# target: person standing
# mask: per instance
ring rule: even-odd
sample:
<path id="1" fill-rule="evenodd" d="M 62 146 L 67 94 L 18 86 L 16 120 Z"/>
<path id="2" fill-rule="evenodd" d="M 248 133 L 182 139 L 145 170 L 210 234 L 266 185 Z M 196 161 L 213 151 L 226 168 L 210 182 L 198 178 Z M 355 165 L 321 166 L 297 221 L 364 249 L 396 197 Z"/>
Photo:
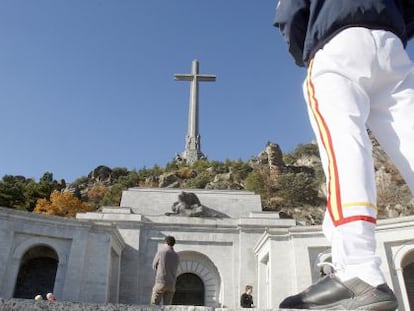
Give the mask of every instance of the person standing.
<path id="1" fill-rule="evenodd" d="M 246 285 L 245 288 L 245 292 L 241 295 L 240 302 L 240 306 L 243 308 L 252 308 L 253 306 L 253 298 L 251 294 L 252 294 L 253 287 L 250 285 Z"/>
<path id="2" fill-rule="evenodd" d="M 47 293 L 46 297 L 48 301 L 54 303 L 56 302 L 56 298 L 53 293 Z"/>
<path id="3" fill-rule="evenodd" d="M 34 299 L 36 301 L 42 301 L 43 299 L 42 295 L 39 294 L 35 296 Z"/>
<path id="4" fill-rule="evenodd" d="M 162 248 L 158 251 L 153 260 L 153 269 L 156 270 L 155 283 L 153 287 L 151 299 L 151 304 L 158 305 L 163 301 L 163 305 L 170 305 L 172 301 L 175 292 L 176 276 L 177 270 L 179 262 L 179 257 L 173 248 L 176 242 L 174 236 L 167 236 L 164 240 L 164 244 Z"/>
<path id="5" fill-rule="evenodd" d="M 398 305 L 395 295 L 387 285 L 380 267 L 381 260 L 376 254 L 376 240 L 375 233 L 377 212 L 375 175 L 371 144 L 367 129 L 373 133 L 383 149 L 396 165 L 414 194 L 414 67 L 405 50 L 406 42 L 414 35 L 414 0 L 281 0 L 277 3 L 275 22 L 288 44 L 289 50 L 298 66 L 307 67 L 307 77 L 303 86 L 304 94 L 312 127 L 316 135 L 327 184 L 327 209 L 323 223 L 323 232 L 331 244 L 332 258 L 336 273 L 324 277 L 301 293 L 288 297 L 281 302 L 280 308 L 305 309 L 334 309 L 395 310 Z"/>

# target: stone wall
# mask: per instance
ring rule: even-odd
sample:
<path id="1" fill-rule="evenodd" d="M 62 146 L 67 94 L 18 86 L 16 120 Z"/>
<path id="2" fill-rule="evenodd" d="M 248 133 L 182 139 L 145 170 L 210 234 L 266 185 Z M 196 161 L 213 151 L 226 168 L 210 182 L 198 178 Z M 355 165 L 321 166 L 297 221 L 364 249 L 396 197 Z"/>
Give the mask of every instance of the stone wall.
<path id="1" fill-rule="evenodd" d="M 197 196 L 201 204 L 211 210 L 227 217 L 233 218 L 237 219 L 241 217 L 247 217 L 252 212 L 259 212 L 262 210 L 261 205 L 260 196 L 248 191 L 238 191 L 194 189 L 146 188 L 130 188 L 127 190 L 123 191 L 120 206 L 124 208 L 131 208 L 135 214 L 139 214 L 147 216 L 159 216 L 172 211 L 172 205 L 178 201 L 178 196 L 182 191 L 193 193 Z"/>
<path id="2" fill-rule="evenodd" d="M 55 260 L 54 267 L 48 266 L 51 272 L 49 276 L 54 279 L 54 285 L 41 282 L 43 277 L 37 273 L 30 273 L 31 277 L 35 277 L 39 282 L 31 281 L 27 279 L 20 283 L 21 287 L 27 289 L 16 296 L 22 298 L 29 298 L 38 293 L 45 293 L 53 290 L 54 295 L 62 300 L 95 303 L 118 302 L 118 288 L 111 287 L 110 280 L 117 280 L 120 268 L 119 264 L 115 267 L 111 264 L 110 259 L 118 262 L 125 244 L 117 228 L 111 222 L 94 222 L 87 220 L 77 220 L 54 216 L 46 216 L 0 207 L 0 297 L 7 299 L 15 297 L 16 279 L 18 279 L 19 271 L 27 271 L 26 267 L 30 267 L 32 272 L 38 270 L 33 263 L 33 259 L 44 259 L 40 262 L 45 264 L 45 258 L 51 258 Z M 112 266 L 116 271 L 109 271 Z M 38 284 L 40 288 L 34 287 Z"/>

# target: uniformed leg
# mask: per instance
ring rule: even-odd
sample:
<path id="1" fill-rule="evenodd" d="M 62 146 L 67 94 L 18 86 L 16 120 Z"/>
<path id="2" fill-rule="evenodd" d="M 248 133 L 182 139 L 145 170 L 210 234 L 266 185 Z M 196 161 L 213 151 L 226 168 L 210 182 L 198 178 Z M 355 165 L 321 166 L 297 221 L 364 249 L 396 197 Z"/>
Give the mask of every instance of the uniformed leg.
<path id="1" fill-rule="evenodd" d="M 390 157 L 407 183 L 414 195 L 414 67 L 400 41 L 394 34 L 377 32 L 379 42 L 383 42 L 381 52 L 383 53 L 381 58 L 383 73 L 378 76 L 383 81 L 382 86 L 373 91 L 373 96 L 371 112 L 368 122 L 368 126 L 373 132 L 383 149 Z"/>
<path id="2" fill-rule="evenodd" d="M 328 42 L 315 56 L 309 67 L 308 76 L 304 86 L 304 91 L 310 118 L 317 139 L 327 183 L 327 212 L 324 219 L 323 230 L 331 244 L 333 263 L 337 269 L 334 276 L 325 276 L 300 293 L 286 298 L 282 301 L 279 307 L 289 309 L 301 309 L 308 308 L 356 310 L 361 309 L 395 310 L 398 305 L 395 295 L 387 285 L 380 269 L 380 259 L 376 254 L 375 228 L 376 224 L 376 188 L 372 148 L 366 127 L 370 114 L 372 100 L 370 93 L 374 77 L 378 75 L 377 43 L 371 30 L 356 27 L 344 30 Z"/>
<path id="3" fill-rule="evenodd" d="M 332 259 L 339 269 L 338 275 L 344 280 L 357 277 L 374 286 L 385 282 L 379 267 L 380 259 L 375 255 L 376 191 L 372 149 L 366 128 L 366 124 L 370 110 L 370 99 L 361 81 L 367 80 L 373 74 L 371 66 L 375 57 L 375 44 L 367 30 L 358 28 L 343 31 L 317 53 L 309 69 L 308 78 L 305 85 L 305 93 L 308 104 L 310 119 L 317 138 L 327 182 L 327 211 L 330 217 L 325 217 L 324 231 L 332 245 Z"/>

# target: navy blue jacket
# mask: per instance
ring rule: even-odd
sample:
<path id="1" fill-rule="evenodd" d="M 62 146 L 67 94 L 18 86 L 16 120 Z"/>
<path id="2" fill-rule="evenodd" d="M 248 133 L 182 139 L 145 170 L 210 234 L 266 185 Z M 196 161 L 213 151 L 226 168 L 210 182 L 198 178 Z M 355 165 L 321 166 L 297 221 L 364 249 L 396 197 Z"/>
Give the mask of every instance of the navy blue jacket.
<path id="1" fill-rule="evenodd" d="M 320 48 L 339 32 L 344 29 L 350 27 L 365 27 L 371 29 L 381 29 L 393 32 L 400 38 L 405 46 L 407 42 L 414 34 L 414 0 L 279 0 L 276 12 L 274 25 L 280 29 L 289 46 L 289 51 L 294 58 L 297 65 L 306 67 L 309 61 Z"/>

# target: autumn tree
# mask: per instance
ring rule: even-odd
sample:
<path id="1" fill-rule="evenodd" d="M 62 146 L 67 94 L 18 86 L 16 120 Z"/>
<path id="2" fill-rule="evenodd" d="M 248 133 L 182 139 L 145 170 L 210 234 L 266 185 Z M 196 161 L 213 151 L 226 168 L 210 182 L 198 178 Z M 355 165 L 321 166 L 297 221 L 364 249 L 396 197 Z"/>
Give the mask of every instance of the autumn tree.
<path id="1" fill-rule="evenodd" d="M 34 211 L 35 213 L 42 214 L 59 216 L 68 217 L 75 217 L 76 213 L 83 212 L 91 211 L 94 209 L 87 203 L 83 202 L 70 193 L 66 192 L 61 192 L 55 191 L 50 195 L 50 199 L 39 199 L 36 204 Z"/>
<path id="2" fill-rule="evenodd" d="M 26 210 L 33 211 L 36 205 L 36 202 L 40 199 L 49 199 L 52 192 L 61 190 L 65 187 L 65 183 L 58 183 L 53 177 L 53 173 L 49 172 L 45 172 L 41 178 L 40 178 L 38 183 L 35 183 L 34 180 L 27 180 L 25 188 L 26 206 Z"/>
<path id="3" fill-rule="evenodd" d="M 98 208 L 101 202 L 108 190 L 108 187 L 104 185 L 95 185 L 87 192 L 88 202 L 93 206 L 96 208 Z"/>

